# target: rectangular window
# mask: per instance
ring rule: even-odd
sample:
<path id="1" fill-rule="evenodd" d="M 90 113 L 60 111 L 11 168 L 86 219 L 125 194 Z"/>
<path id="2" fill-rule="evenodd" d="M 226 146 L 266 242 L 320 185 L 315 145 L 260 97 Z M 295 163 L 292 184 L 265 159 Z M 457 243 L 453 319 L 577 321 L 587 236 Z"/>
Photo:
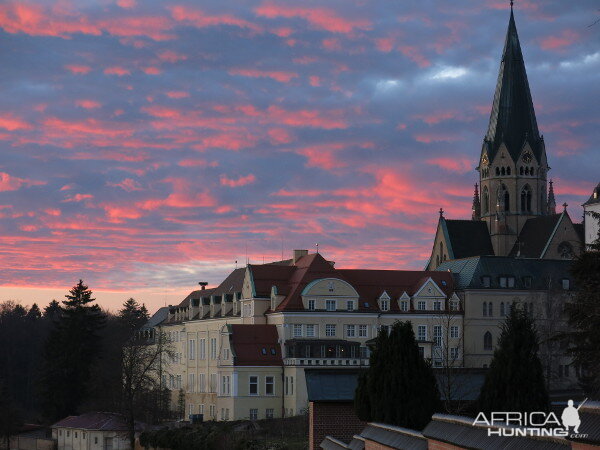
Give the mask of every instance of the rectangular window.
<path id="1" fill-rule="evenodd" d="M 294 378 L 292 375 L 290 378 L 290 395 L 293 395 L 294 393 Z"/>
<path id="2" fill-rule="evenodd" d="M 188 359 L 191 360 L 195 360 L 196 342 L 194 339 L 190 339 L 188 342 Z"/>
<path id="3" fill-rule="evenodd" d="M 289 378 L 287 375 L 285 378 L 285 395 L 289 395 Z"/>
<path id="4" fill-rule="evenodd" d="M 293 337 L 302 337 L 302 325 L 300 324 L 294 324 L 293 327 Z"/>
<path id="5" fill-rule="evenodd" d="M 308 309 L 312 311 L 314 311 L 316 308 L 316 301 L 314 300 L 308 300 Z"/>
<path id="6" fill-rule="evenodd" d="M 424 347 L 422 346 L 417 347 L 419 348 L 419 354 L 423 359 L 424 357 Z"/>
<path id="7" fill-rule="evenodd" d="M 189 406 L 189 414 L 190 416 L 194 414 L 194 406 L 195 405 L 191 404 Z"/>
<path id="8" fill-rule="evenodd" d="M 407 312 L 408 310 L 408 301 L 404 300 L 400 302 L 401 310 Z"/>
<path id="9" fill-rule="evenodd" d="M 441 347 L 442 343 L 442 326 L 438 325 L 434 325 L 433 330 L 433 337 L 434 345 L 438 347 Z"/>
<path id="10" fill-rule="evenodd" d="M 450 301 L 450 307 L 452 311 L 458 311 L 459 309 L 459 301 L 455 300 L 451 300 L 453 301 Z"/>
<path id="11" fill-rule="evenodd" d="M 528 276 L 527 276 L 523 278 L 523 283 L 525 288 L 531 288 L 532 282 L 532 277 Z"/>
<path id="12" fill-rule="evenodd" d="M 418 300 L 417 309 L 420 310 L 426 310 L 426 301 L 421 301 L 423 300 L 419 301 Z"/>
<path id="13" fill-rule="evenodd" d="M 359 325 L 358 330 L 359 337 L 364 338 L 368 337 L 368 329 L 367 325 Z"/>
<path id="14" fill-rule="evenodd" d="M 418 333 L 417 338 L 419 341 L 423 341 L 427 340 L 427 326 L 425 325 L 418 325 Z"/>
<path id="15" fill-rule="evenodd" d="M 317 327 L 313 324 L 307 324 L 306 327 L 306 337 L 315 337 L 316 335 L 315 328 Z"/>
<path id="16" fill-rule="evenodd" d="M 204 404 L 200 404 L 199 407 L 199 414 L 204 414 Z"/>
<path id="17" fill-rule="evenodd" d="M 228 396 L 230 393 L 230 376 L 222 376 L 222 382 L 221 391 L 221 395 Z"/>
<path id="18" fill-rule="evenodd" d="M 250 376 L 249 379 L 249 395 L 258 395 L 258 376 Z"/>
<path id="19" fill-rule="evenodd" d="M 355 337 L 355 325 L 346 325 L 346 337 L 352 338 Z"/>
<path id="20" fill-rule="evenodd" d="M 225 361 L 228 361 L 230 357 L 229 349 L 225 348 L 223 353 L 223 357 Z"/>
<path id="21" fill-rule="evenodd" d="M 251 408 L 249 414 L 249 419 L 252 420 L 257 420 L 258 418 L 258 409 L 254 408 Z"/>
<path id="22" fill-rule="evenodd" d="M 209 412 L 211 418 L 216 419 L 216 407 L 213 403 L 213 405 L 210 405 Z"/>
<path id="23" fill-rule="evenodd" d="M 206 380 L 205 375 L 204 373 L 200 373 L 199 376 L 199 391 L 203 393 L 206 392 Z"/>
<path id="24" fill-rule="evenodd" d="M 177 380 L 177 389 L 181 389 L 182 387 L 182 375 L 178 374 L 176 378 Z"/>
<path id="25" fill-rule="evenodd" d="M 347 303 L 347 310 L 349 311 L 353 311 L 354 309 L 354 301 L 352 300 L 348 300 Z"/>
<path id="26" fill-rule="evenodd" d="M 336 325 L 334 324 L 326 324 L 325 327 L 325 335 L 328 337 L 335 337 L 336 333 Z"/>
<path id="27" fill-rule="evenodd" d="M 507 284 L 509 288 L 514 288 L 515 286 L 515 278 L 513 277 L 508 277 L 507 280 Z"/>
<path id="28" fill-rule="evenodd" d="M 336 311 L 336 300 L 326 300 L 326 310 L 329 311 Z"/>
<path id="29" fill-rule="evenodd" d="M 217 392 L 217 374 L 211 374 L 210 377 L 210 392 L 215 393 Z"/>
<path id="30" fill-rule="evenodd" d="M 384 311 L 388 311 L 389 309 L 389 301 L 386 299 L 382 299 L 380 300 L 381 310 Z"/>
<path id="31" fill-rule="evenodd" d="M 437 311 L 440 311 L 442 309 L 441 306 L 441 301 L 437 301 L 436 299 L 433 304 L 434 308 L 433 309 Z"/>
<path id="32" fill-rule="evenodd" d="M 189 375 L 188 373 L 188 392 L 193 393 L 195 392 L 195 375 L 194 373 L 190 373 Z"/>
<path id="33" fill-rule="evenodd" d="M 453 338 L 459 338 L 459 327 L 457 326 L 451 326 L 450 329 L 450 337 Z"/>
<path id="34" fill-rule="evenodd" d="M 450 358 L 453 360 L 455 360 L 459 358 L 459 351 L 458 347 L 454 347 L 450 348 Z"/>
<path id="35" fill-rule="evenodd" d="M 217 342 L 216 338 L 211 338 L 210 341 L 210 355 L 211 359 L 216 359 L 217 357 Z"/>
<path id="36" fill-rule="evenodd" d="M 564 290 L 569 290 L 570 288 L 570 280 L 568 279 L 562 279 L 561 282 L 563 291 Z"/>
<path id="37" fill-rule="evenodd" d="M 265 415 L 266 419 L 273 419 L 274 417 L 274 409 L 270 408 L 268 408 L 266 409 L 266 413 Z"/>
<path id="38" fill-rule="evenodd" d="M 274 377 L 272 376 L 266 376 L 265 379 L 265 395 L 274 395 Z"/>
<path id="39" fill-rule="evenodd" d="M 364 346 L 360 346 L 362 347 L 359 347 L 359 357 L 362 359 L 366 359 L 369 357 L 368 352 L 368 348 Z"/>
<path id="40" fill-rule="evenodd" d="M 202 360 L 206 359 L 206 339 L 200 339 L 199 344 L 199 358 Z"/>
<path id="41" fill-rule="evenodd" d="M 499 278 L 499 284 L 501 288 L 506 288 L 508 284 L 508 278 L 504 276 Z"/>

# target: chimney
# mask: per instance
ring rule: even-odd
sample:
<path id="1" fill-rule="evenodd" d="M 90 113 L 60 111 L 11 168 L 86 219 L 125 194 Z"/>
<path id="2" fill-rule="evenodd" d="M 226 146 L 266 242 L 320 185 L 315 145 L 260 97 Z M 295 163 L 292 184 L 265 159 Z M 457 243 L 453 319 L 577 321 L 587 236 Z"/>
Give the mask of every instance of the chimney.
<path id="1" fill-rule="evenodd" d="M 308 255 L 308 250 L 294 250 L 293 253 L 293 264 L 296 264 L 297 261 L 304 256 Z"/>

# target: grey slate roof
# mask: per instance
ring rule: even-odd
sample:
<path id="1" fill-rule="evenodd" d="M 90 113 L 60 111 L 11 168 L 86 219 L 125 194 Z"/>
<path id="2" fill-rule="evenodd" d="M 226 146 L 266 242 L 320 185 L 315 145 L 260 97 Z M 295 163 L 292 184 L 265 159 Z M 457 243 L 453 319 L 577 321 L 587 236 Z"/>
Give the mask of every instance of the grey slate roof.
<path id="1" fill-rule="evenodd" d="M 524 258 L 540 258 L 557 225 L 564 213 L 560 213 L 532 218 L 528 219 L 525 223 L 514 246 L 509 255 L 510 256 L 515 256 L 519 255 Z"/>
<path id="2" fill-rule="evenodd" d="M 148 321 L 142 328 L 143 329 L 153 328 L 161 323 L 167 319 L 169 311 L 169 307 L 161 307 L 152 315 Z"/>
<path id="3" fill-rule="evenodd" d="M 452 220 L 442 219 L 442 226 L 445 227 L 445 231 L 449 240 L 450 248 L 448 249 L 450 259 L 456 259 L 484 255 L 494 255 L 494 251 L 492 245 L 487 225 L 484 221 L 462 220 Z"/>
<path id="4" fill-rule="evenodd" d="M 353 401 L 358 381 L 359 371 L 342 369 L 338 370 L 314 369 L 305 369 L 305 373 L 308 396 L 308 401 L 331 402 L 349 402 Z"/>
<path id="5" fill-rule="evenodd" d="M 418 450 L 425 450 L 429 447 L 427 440 L 420 432 L 399 427 L 375 423 L 370 423 L 360 432 L 360 437 L 364 438 L 395 449 Z"/>
<path id="6" fill-rule="evenodd" d="M 452 444 L 463 448 L 487 450 L 543 450 L 565 450 L 570 448 L 570 443 L 564 439 L 552 438 L 510 437 L 488 436 L 487 427 L 477 426 L 472 425 L 473 419 L 464 417 L 451 416 L 435 414 L 430 422 L 423 431 L 423 435 L 428 438 Z"/>
<path id="7" fill-rule="evenodd" d="M 541 161 L 541 156 L 543 149 L 543 141 L 539 133 L 524 62 L 513 13 L 511 9 L 510 18 L 492 108 L 489 125 L 485 140 L 490 161 L 493 160 L 501 144 L 505 143 L 513 160 L 517 162 L 526 141 L 530 144 L 538 162 Z"/>
<path id="8" fill-rule="evenodd" d="M 565 278 L 572 280 L 572 276 L 569 271 L 572 261 L 566 260 L 549 260 L 488 256 L 483 256 L 443 262 L 436 270 L 443 271 L 450 271 L 455 275 L 456 289 L 484 289 L 483 276 L 489 276 L 491 282 L 490 289 L 500 289 L 499 276 L 515 276 L 515 289 L 530 289 L 545 290 L 549 288 L 554 289 L 562 289 L 561 280 Z M 530 287 L 526 286 L 527 278 L 530 278 Z"/>

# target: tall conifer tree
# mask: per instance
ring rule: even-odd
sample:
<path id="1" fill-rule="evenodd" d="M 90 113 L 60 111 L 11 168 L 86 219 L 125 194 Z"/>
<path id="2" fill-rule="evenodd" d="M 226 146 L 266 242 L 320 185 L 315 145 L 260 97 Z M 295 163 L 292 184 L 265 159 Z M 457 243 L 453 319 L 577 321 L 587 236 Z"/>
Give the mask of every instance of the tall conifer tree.
<path id="1" fill-rule="evenodd" d="M 104 326 L 105 320 L 104 315 L 97 304 L 93 304 L 92 291 L 81 281 L 71 289 L 62 303 L 60 316 L 49 336 L 44 349 L 44 361 L 42 369 L 42 389 L 43 406 L 46 414 L 49 418 L 56 419 L 76 413 L 86 397 L 87 385 L 91 377 L 90 369 L 99 352 L 100 346 L 98 331 Z"/>
<path id="2" fill-rule="evenodd" d="M 478 409 L 483 412 L 489 413 L 493 411 L 517 411 L 521 412 L 548 411 L 549 405 L 549 400 L 541 362 L 537 354 L 539 346 L 537 333 L 532 318 L 521 309 L 517 304 L 513 304 L 509 314 L 502 326 L 502 330 L 498 345 L 480 393 Z"/>
<path id="3" fill-rule="evenodd" d="M 383 330 L 379 333 L 370 360 L 370 368 L 361 376 L 355 395 L 355 407 L 357 414 L 362 420 L 380 422 L 420 430 L 426 426 L 440 405 L 440 396 L 431 366 L 420 355 L 411 322 L 397 322 L 393 325 L 389 334 Z"/>

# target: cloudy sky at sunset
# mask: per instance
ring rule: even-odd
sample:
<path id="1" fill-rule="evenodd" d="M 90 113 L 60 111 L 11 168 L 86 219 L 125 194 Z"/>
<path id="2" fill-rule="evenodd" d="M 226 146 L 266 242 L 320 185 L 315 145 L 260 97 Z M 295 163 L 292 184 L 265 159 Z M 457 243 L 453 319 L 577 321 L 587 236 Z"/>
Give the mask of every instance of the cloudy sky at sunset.
<path id="1" fill-rule="evenodd" d="M 95 0 L 21 1 L 5 0 L 0 3 L 0 275 L 0 300 L 46 303 L 83 278 L 104 306 L 113 307 L 131 295 L 153 308 L 180 300 L 202 279 L 214 284 L 248 257 L 254 263 L 281 258 L 282 243 L 286 258 L 293 248 L 318 248 L 339 267 L 421 269 L 428 257 L 440 206 L 449 218 L 469 218 L 477 158 L 486 128 L 509 14 L 509 1 L 489 0 L 366 1 L 362 0 L 297 1 L 269 0 Z M 599 16 L 597 1 L 516 1 L 515 13 L 540 128 L 544 135 L 558 203 L 568 202 L 572 218 L 580 221 L 582 204 L 599 180 L 600 24 L 590 26 Z"/>

